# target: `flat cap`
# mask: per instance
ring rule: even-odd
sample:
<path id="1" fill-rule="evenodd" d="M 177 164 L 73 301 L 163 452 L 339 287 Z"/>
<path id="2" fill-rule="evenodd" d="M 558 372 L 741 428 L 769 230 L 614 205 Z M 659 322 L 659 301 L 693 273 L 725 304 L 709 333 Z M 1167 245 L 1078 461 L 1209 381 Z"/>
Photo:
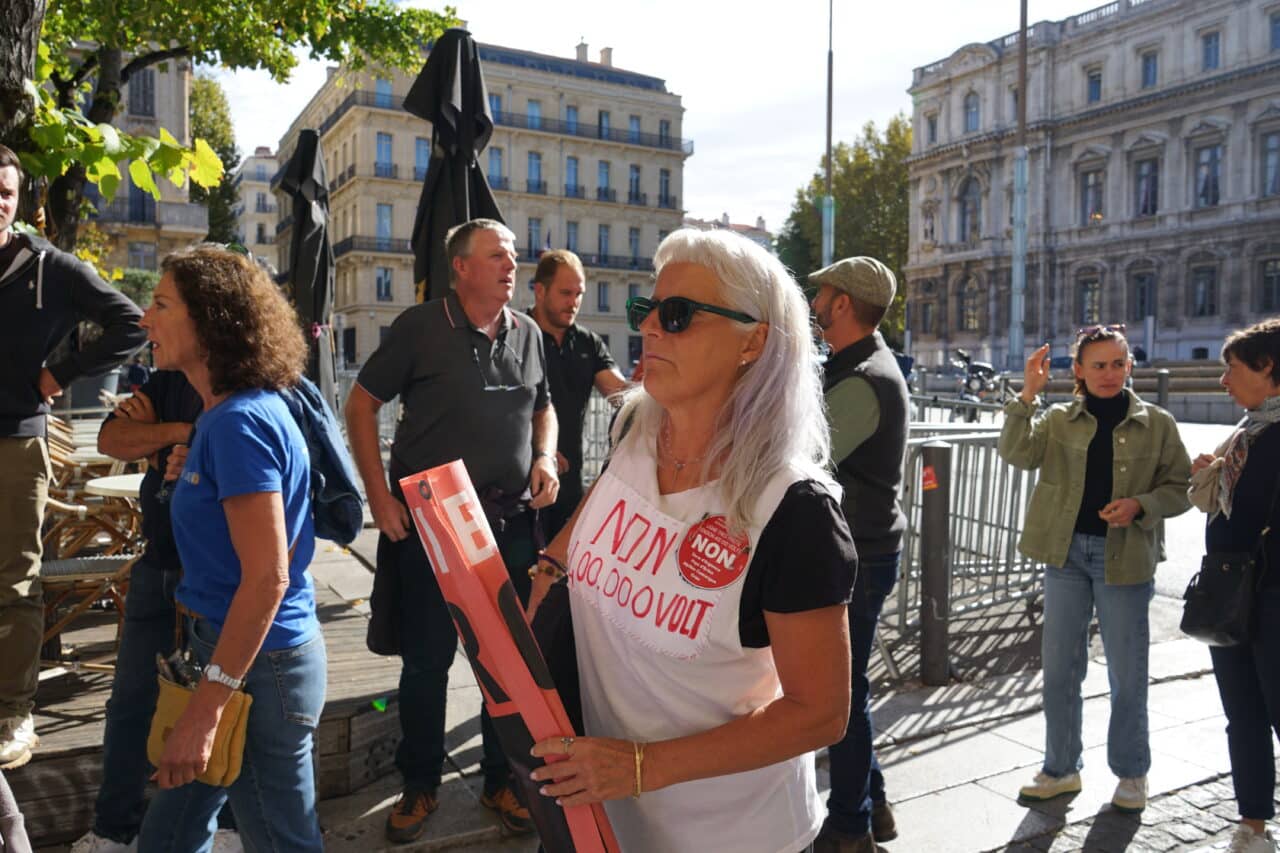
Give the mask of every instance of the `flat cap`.
<path id="1" fill-rule="evenodd" d="M 813 285 L 830 285 L 868 304 L 886 308 L 892 303 L 896 290 L 896 279 L 892 271 L 879 261 L 871 257 L 859 256 L 840 260 L 807 276 Z"/>

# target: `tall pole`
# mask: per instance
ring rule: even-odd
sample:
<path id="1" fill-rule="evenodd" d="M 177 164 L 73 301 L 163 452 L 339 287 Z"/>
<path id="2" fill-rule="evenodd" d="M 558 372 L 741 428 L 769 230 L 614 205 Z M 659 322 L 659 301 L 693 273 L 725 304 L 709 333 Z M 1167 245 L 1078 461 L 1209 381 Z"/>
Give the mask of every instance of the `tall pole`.
<path id="1" fill-rule="evenodd" d="M 1027 22 L 1027 0 L 1020 0 L 1020 18 L 1017 99 L 1018 134 L 1014 155 L 1013 243 L 1008 350 L 1008 366 L 1011 371 L 1018 371 L 1023 367 L 1025 344 L 1024 324 L 1025 308 L 1026 266 L 1028 235 L 1027 210 L 1028 154 L 1026 134 L 1028 93 L 1027 80 L 1028 33 Z"/>
<path id="2" fill-rule="evenodd" d="M 832 263 L 834 247 L 834 205 L 832 175 L 833 166 L 832 159 L 833 73 L 833 0 L 829 0 L 829 38 L 827 72 L 826 133 L 825 178 L 825 191 L 822 208 L 822 263 L 824 267 Z"/>

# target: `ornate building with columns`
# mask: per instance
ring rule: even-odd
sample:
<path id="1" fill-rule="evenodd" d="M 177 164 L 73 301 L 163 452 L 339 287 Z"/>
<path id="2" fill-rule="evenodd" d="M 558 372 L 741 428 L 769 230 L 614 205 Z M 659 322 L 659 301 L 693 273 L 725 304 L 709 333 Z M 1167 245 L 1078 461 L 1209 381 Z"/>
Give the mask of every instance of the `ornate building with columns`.
<path id="1" fill-rule="evenodd" d="M 1029 156 L 1027 285 L 1024 323 L 1028 349 L 1048 340 L 1055 356 L 1067 354 L 1079 326 L 1126 322 L 1132 343 L 1154 359 L 1216 359 L 1225 333 L 1280 311 L 1280 0 L 1117 0 L 1059 22 L 1036 22 L 1028 31 L 1027 119 Z M 1017 137 L 1018 41 L 1017 32 L 987 43 L 964 45 L 948 58 L 913 71 L 913 152 L 910 158 L 910 248 L 906 275 L 909 346 L 921 365 L 941 364 L 957 346 L 999 365 L 1007 364 L 1012 245 L 1013 155 Z"/>

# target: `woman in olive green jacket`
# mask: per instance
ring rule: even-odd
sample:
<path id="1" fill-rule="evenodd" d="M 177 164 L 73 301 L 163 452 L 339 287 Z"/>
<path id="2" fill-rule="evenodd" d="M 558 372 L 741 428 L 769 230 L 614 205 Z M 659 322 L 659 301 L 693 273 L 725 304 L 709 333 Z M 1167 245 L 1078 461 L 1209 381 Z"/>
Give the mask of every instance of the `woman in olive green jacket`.
<path id="1" fill-rule="evenodd" d="M 1145 402 L 1125 386 L 1132 362 L 1122 327 L 1092 327 L 1078 333 L 1074 357 L 1076 400 L 1037 412 L 1037 396 L 1048 381 L 1048 344 L 1028 358 L 1021 396 L 1007 404 L 998 452 L 1013 466 L 1041 471 L 1028 508 L 1020 548 L 1024 555 L 1045 563 L 1042 654 L 1046 739 L 1045 761 L 1031 783 L 1020 789 L 1020 800 L 1041 801 L 1080 790 L 1082 703 L 1081 688 L 1088 661 L 1089 623 L 1096 607 L 1108 667 L 1111 705 L 1107 762 L 1119 780 L 1112 802 L 1117 810 L 1135 812 L 1145 808 L 1150 757 L 1147 716 L 1148 612 L 1156 563 L 1163 558 L 1163 519 L 1186 511 L 1190 463 L 1171 414 Z"/>

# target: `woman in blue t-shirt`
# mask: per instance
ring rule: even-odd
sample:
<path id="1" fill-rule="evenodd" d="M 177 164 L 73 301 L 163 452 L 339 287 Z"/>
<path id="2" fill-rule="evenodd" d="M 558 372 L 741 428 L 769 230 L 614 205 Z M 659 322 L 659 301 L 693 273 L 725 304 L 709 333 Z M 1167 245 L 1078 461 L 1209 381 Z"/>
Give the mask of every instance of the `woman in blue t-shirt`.
<path id="1" fill-rule="evenodd" d="M 309 496 L 309 463 L 305 442 L 277 390 L 297 382 L 308 352 L 294 311 L 267 276 L 249 258 L 218 247 L 202 246 L 167 256 L 152 304 L 143 319 L 158 368 L 182 370 L 205 403 L 185 463 L 170 461 L 170 475 L 181 474 L 171 500 L 172 523 L 184 571 L 176 598 L 189 612 L 188 639 L 204 676 L 168 739 L 155 777 L 162 791 L 151 801 L 139 838 L 139 850 L 191 851 L 208 848 L 220 806 L 229 798 L 240 833 L 248 849 L 322 850 L 311 761 L 313 734 L 323 706 L 326 684 L 326 658 L 307 567 L 315 550 Z M 195 781 L 209 761 L 215 730 L 233 689 L 252 695 L 241 775 L 224 789 Z"/>

